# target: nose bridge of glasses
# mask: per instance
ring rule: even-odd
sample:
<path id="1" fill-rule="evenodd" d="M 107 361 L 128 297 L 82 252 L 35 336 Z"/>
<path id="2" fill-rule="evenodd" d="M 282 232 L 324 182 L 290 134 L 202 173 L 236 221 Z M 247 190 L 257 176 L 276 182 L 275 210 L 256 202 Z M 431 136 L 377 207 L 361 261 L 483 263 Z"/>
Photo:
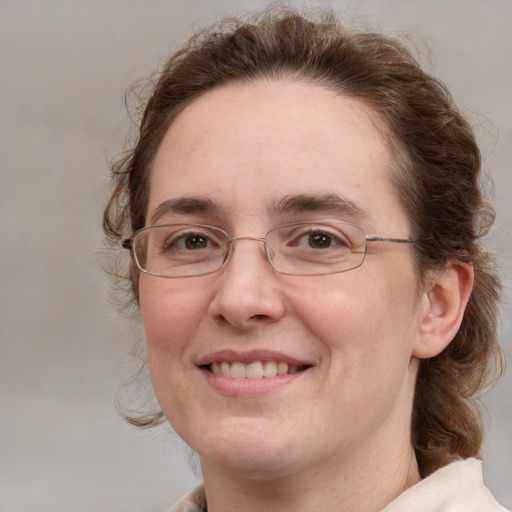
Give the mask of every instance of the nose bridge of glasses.
<path id="1" fill-rule="evenodd" d="M 228 245 L 229 244 L 234 241 L 243 240 L 249 240 L 258 241 L 263 243 L 266 244 L 267 242 L 265 238 L 248 236 L 238 236 L 234 237 L 229 237 L 227 241 Z"/>
<path id="2" fill-rule="evenodd" d="M 248 236 L 237 236 L 235 237 L 231 237 L 227 239 L 226 244 L 226 248 L 224 256 L 223 263 L 227 260 L 231 252 L 231 247 L 233 244 L 233 242 L 240 241 L 254 241 L 263 243 L 264 249 L 265 254 L 269 257 L 268 249 L 269 250 L 267 241 L 265 238 Z"/>

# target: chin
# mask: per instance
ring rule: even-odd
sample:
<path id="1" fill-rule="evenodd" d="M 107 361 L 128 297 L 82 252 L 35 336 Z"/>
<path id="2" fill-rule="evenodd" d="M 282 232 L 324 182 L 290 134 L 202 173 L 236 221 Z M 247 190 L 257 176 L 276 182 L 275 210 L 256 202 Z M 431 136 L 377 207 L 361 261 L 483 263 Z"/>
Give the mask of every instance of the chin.
<path id="1" fill-rule="evenodd" d="M 212 459 L 208 459 L 216 469 L 221 469 L 225 472 L 234 474 L 238 478 L 257 481 L 268 481 L 283 478 L 289 476 L 298 470 L 296 462 L 275 454 L 263 454 L 256 447 L 252 450 L 232 450 L 214 454 Z M 204 472 L 206 458 L 200 455 L 201 465 Z"/>
<path id="2" fill-rule="evenodd" d="M 298 464 L 304 463 L 304 453 L 293 439 L 282 430 L 263 428 L 255 418 L 250 418 L 243 420 L 237 419 L 236 425 L 226 426 L 221 429 L 213 428 L 196 443 L 190 444 L 199 455 L 202 467 L 211 465 L 236 474 L 240 477 L 257 480 L 270 480 L 286 476 L 297 470 Z"/>

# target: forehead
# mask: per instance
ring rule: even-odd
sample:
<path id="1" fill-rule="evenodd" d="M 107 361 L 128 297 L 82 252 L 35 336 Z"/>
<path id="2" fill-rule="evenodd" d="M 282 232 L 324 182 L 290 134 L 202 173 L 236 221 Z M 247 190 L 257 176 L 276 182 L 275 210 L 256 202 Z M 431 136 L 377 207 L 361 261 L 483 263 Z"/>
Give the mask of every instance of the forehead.
<path id="1" fill-rule="evenodd" d="M 389 176 L 390 156 L 377 115 L 363 103 L 316 84 L 291 81 L 259 81 L 246 84 L 232 84 L 212 90 L 193 102 L 180 113 L 171 125 L 157 153 L 151 179 L 149 214 L 163 202 L 180 197 L 205 197 L 218 203 L 226 209 L 240 213 L 261 206 L 261 211 L 284 197 L 307 194 L 314 196 L 338 195 L 352 203 L 375 220 L 399 206 Z"/>

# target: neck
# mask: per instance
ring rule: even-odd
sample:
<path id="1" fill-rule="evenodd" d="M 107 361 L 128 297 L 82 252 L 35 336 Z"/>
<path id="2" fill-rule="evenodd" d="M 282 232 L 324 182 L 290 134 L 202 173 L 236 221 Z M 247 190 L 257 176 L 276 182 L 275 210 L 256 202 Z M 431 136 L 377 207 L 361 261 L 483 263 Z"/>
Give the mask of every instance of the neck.
<path id="1" fill-rule="evenodd" d="M 220 471 L 202 459 L 202 466 L 208 505 L 208 512 L 233 512 L 243 510 L 247 512 L 275 512 L 285 510 L 294 510 L 294 512 L 309 512 L 322 510 L 378 512 L 406 489 L 420 481 L 419 470 L 412 446 L 408 442 L 406 446 L 394 446 L 394 450 L 372 450 L 370 456 L 345 457 L 342 465 L 336 456 L 307 471 L 302 471 L 283 477 L 260 479 L 253 476 L 245 477 L 239 474 Z"/>

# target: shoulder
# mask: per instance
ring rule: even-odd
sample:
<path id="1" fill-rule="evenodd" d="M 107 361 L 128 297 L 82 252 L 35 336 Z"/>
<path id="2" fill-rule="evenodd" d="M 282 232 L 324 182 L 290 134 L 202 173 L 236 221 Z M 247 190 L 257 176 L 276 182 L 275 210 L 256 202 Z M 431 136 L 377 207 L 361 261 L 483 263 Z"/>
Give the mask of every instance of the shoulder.
<path id="1" fill-rule="evenodd" d="M 168 512 L 203 512 L 206 508 L 206 500 L 204 488 L 201 484 L 192 491 L 186 495 L 182 497 L 179 501 L 174 504 Z"/>
<path id="2" fill-rule="evenodd" d="M 408 489 L 385 508 L 382 512 L 508 512 L 496 500 L 484 484 L 482 474 L 482 462 L 473 458 L 456 461 L 438 470 L 414 486 Z"/>

